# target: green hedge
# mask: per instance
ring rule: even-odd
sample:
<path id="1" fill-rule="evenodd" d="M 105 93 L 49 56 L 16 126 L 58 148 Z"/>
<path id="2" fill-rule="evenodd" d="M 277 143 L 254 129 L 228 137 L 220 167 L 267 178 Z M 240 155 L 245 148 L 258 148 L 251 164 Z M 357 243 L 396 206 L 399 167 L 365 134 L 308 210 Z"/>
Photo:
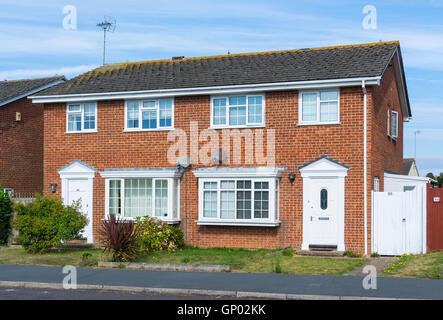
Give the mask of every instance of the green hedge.
<path id="1" fill-rule="evenodd" d="M 88 223 L 87 217 L 81 213 L 79 203 L 69 206 L 64 206 L 62 200 L 56 197 L 42 196 L 38 195 L 34 201 L 27 204 L 18 204 L 14 206 L 17 216 L 12 223 L 19 234 L 16 241 L 24 247 L 27 252 L 34 253 L 42 253 L 46 252 L 53 247 L 58 246 L 65 242 L 79 237 L 81 232 Z"/>
<path id="2" fill-rule="evenodd" d="M 12 205 L 12 201 L 8 193 L 0 186 L 0 244 L 7 244 L 9 237 L 11 233 L 11 227 Z"/>

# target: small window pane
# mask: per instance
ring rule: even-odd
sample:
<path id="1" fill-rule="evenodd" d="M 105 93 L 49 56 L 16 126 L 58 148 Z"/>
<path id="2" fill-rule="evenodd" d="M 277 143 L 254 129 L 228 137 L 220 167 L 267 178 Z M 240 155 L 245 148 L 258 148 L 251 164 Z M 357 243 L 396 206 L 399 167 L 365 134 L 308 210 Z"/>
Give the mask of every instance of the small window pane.
<path id="1" fill-rule="evenodd" d="M 68 114 L 68 131 L 72 132 L 73 131 L 81 131 L 81 113 L 71 113 L 73 114 Z"/>
<path id="2" fill-rule="evenodd" d="M 338 100 L 338 91 L 336 90 L 332 91 L 321 91 L 320 94 L 320 99 L 321 101 L 334 100 Z"/>
<path id="3" fill-rule="evenodd" d="M 321 102 L 320 105 L 320 121 L 323 122 L 329 122 L 338 121 L 338 103 L 336 102 Z"/>
<path id="4" fill-rule="evenodd" d="M 160 217 L 167 217 L 168 215 L 168 181 L 166 180 L 156 180 L 155 185 L 155 216 Z"/>
<path id="5" fill-rule="evenodd" d="M 245 125 L 246 123 L 246 107 L 230 107 L 229 112 L 229 124 L 232 125 Z"/>
<path id="6" fill-rule="evenodd" d="M 210 217 L 212 218 L 217 217 L 217 191 L 204 191 L 203 198 L 204 196 L 203 203 L 203 216 L 206 217 Z"/>
<path id="7" fill-rule="evenodd" d="M 155 110 L 152 110 L 148 111 L 142 111 L 142 128 L 145 129 L 150 129 L 157 128 L 157 113 Z"/>
<path id="8" fill-rule="evenodd" d="M 217 182 L 204 182 L 204 189 L 215 189 L 216 191 L 217 187 Z"/>
<path id="9" fill-rule="evenodd" d="M 222 125 L 226 124 L 226 99 L 214 99 L 213 102 L 213 124 L 216 125 Z"/>
<path id="10" fill-rule="evenodd" d="M 81 105 L 77 104 L 78 105 L 68 105 L 68 111 L 71 112 L 80 112 L 81 110 Z"/>
<path id="11" fill-rule="evenodd" d="M 229 98 L 229 102 L 230 106 L 245 106 L 246 104 L 246 96 L 234 96 L 236 97 L 231 97 Z"/>
<path id="12" fill-rule="evenodd" d="M 110 194 L 109 195 L 109 214 L 115 214 L 120 215 L 121 213 L 121 181 L 119 180 L 112 180 L 108 183 L 110 183 L 109 190 Z"/>
<path id="13" fill-rule="evenodd" d="M 234 189 L 235 187 L 235 181 L 221 181 L 221 189 Z"/>
<path id="14" fill-rule="evenodd" d="M 138 117 L 139 119 L 139 108 L 138 101 L 132 101 L 127 103 L 127 127 L 130 128 L 138 128 L 139 126 L 139 122 Z"/>
<path id="15" fill-rule="evenodd" d="M 156 102 L 154 101 L 143 101 L 143 108 L 156 108 Z"/>
<path id="16" fill-rule="evenodd" d="M 315 93 L 303 93 L 302 96 L 302 121 L 316 121 L 317 119 L 317 94 Z"/>
<path id="17" fill-rule="evenodd" d="M 254 97 L 249 97 L 248 100 L 248 122 L 251 123 L 262 123 L 262 98 L 261 96 L 258 96 Z"/>
<path id="18" fill-rule="evenodd" d="M 224 219 L 234 219 L 235 217 L 235 191 L 222 191 L 221 194 L 221 218 Z"/>
<path id="19" fill-rule="evenodd" d="M 322 189 L 320 193 L 320 205 L 322 210 L 326 210 L 328 207 L 328 191 L 326 189 Z"/>
<path id="20" fill-rule="evenodd" d="M 95 114 L 96 108 L 95 104 L 85 104 L 84 107 L 84 129 L 87 130 L 91 130 L 95 129 Z"/>
<path id="21" fill-rule="evenodd" d="M 171 127 L 172 125 L 172 106 L 173 102 L 171 98 L 166 100 L 160 100 L 159 103 L 159 109 L 160 113 L 159 118 L 160 116 L 160 122 L 159 126 L 162 127 Z"/>

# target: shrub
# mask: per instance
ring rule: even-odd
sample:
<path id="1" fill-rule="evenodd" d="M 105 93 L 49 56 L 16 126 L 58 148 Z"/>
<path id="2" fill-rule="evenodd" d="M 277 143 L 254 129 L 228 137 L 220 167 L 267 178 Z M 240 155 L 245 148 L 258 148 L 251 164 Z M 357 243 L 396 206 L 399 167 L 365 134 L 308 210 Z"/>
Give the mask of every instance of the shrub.
<path id="1" fill-rule="evenodd" d="M 133 261 L 137 258 L 139 251 L 139 230 L 135 228 L 135 223 L 131 220 L 125 220 L 112 214 L 111 213 L 108 220 L 103 220 L 100 231 L 101 239 L 104 246 L 104 251 L 112 254 L 112 260 L 116 262 L 129 262 Z"/>
<path id="2" fill-rule="evenodd" d="M 377 253 L 377 252 L 373 252 L 371 255 L 372 258 L 377 258 L 381 256 Z"/>
<path id="3" fill-rule="evenodd" d="M 8 193 L 0 186 L 0 244 L 7 244 L 11 231 L 11 226 L 12 206 L 12 201 Z"/>
<path id="4" fill-rule="evenodd" d="M 17 242 L 22 245 L 27 252 L 32 253 L 43 253 L 55 246 L 59 246 L 64 242 L 72 240 L 79 237 L 80 233 L 88 223 L 87 217 L 80 212 L 80 206 L 79 202 L 75 203 L 71 206 L 65 206 L 60 198 L 38 195 L 34 201 L 27 204 L 18 204 L 14 206 L 17 216 L 12 223 L 20 235 L 17 238 Z"/>
<path id="5" fill-rule="evenodd" d="M 165 250 L 169 252 L 172 252 L 184 246 L 184 238 L 183 233 L 180 229 L 163 222 L 160 220 L 146 216 L 147 217 L 142 217 L 136 218 L 136 227 L 140 232 L 140 244 L 142 252 L 161 251 Z"/>
<path id="6" fill-rule="evenodd" d="M 282 254 L 284 256 L 292 257 L 294 254 L 294 250 L 290 247 L 283 249 Z"/>
<path id="7" fill-rule="evenodd" d="M 363 257 L 363 254 L 361 253 L 355 253 L 351 250 L 347 250 L 345 253 L 345 255 L 351 258 L 359 258 Z"/>

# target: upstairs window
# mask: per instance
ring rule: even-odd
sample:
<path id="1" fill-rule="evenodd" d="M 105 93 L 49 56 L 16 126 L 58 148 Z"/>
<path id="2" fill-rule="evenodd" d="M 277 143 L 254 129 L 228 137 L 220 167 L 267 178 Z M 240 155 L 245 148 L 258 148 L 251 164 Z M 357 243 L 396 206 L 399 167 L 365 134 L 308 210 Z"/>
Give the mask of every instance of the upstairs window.
<path id="1" fill-rule="evenodd" d="M 264 95 L 239 95 L 241 96 L 218 97 L 212 97 L 211 126 L 215 128 L 220 127 L 236 127 L 259 126 L 264 126 Z"/>
<path id="2" fill-rule="evenodd" d="M 81 103 L 77 104 L 67 104 L 67 133 L 84 132 L 96 132 L 97 107 L 96 103 Z"/>
<path id="3" fill-rule="evenodd" d="M 173 99 L 161 99 L 159 100 L 131 100 L 126 102 L 126 107 L 125 116 L 126 114 L 125 129 L 128 131 L 139 131 L 158 130 L 173 129 L 173 111 L 174 113 Z"/>
<path id="4" fill-rule="evenodd" d="M 387 111 L 387 134 L 389 138 L 391 135 L 390 125 L 390 121 L 391 115 L 390 107 L 388 104 Z"/>
<path id="5" fill-rule="evenodd" d="M 398 112 L 394 111 L 392 111 L 391 118 L 391 137 L 395 139 L 396 138 L 398 137 Z"/>
<path id="6" fill-rule="evenodd" d="M 335 90 L 328 90 L 300 92 L 299 103 L 299 118 L 300 116 L 299 124 L 335 124 L 339 123 L 339 89 Z"/>

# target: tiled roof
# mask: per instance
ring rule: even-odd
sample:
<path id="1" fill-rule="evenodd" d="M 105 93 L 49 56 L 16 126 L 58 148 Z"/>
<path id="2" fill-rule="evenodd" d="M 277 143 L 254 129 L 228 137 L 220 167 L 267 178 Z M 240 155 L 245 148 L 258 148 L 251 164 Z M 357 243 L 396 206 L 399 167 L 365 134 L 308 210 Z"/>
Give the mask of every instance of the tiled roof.
<path id="1" fill-rule="evenodd" d="M 16 80 L 0 81 L 0 104 L 33 91 L 51 84 L 55 82 L 65 80 L 64 76 L 57 76 L 53 77 L 30 79 Z"/>
<path id="2" fill-rule="evenodd" d="M 412 166 L 415 161 L 413 158 L 405 158 L 407 159 L 403 159 L 403 173 L 404 175 L 408 175 L 410 171 Z"/>
<path id="3" fill-rule="evenodd" d="M 141 91 L 239 85 L 292 82 L 303 81 L 371 77 L 381 76 L 394 52 L 399 46 L 399 41 L 392 41 L 367 44 L 292 50 L 238 54 L 194 58 L 174 59 L 125 63 L 108 64 L 88 72 L 64 83 L 41 92 L 38 96 Z"/>

